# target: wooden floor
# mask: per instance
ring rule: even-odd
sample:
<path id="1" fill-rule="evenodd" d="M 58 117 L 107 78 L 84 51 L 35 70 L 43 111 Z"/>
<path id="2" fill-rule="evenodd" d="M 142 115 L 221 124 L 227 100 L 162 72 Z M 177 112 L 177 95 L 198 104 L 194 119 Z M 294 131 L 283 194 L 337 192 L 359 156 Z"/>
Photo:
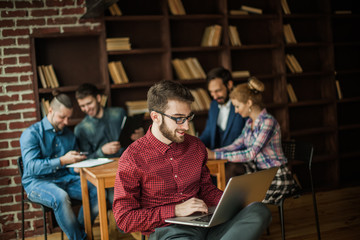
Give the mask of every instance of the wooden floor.
<path id="1" fill-rule="evenodd" d="M 320 222 L 321 236 L 323 240 L 356 240 L 360 239 L 360 186 L 330 191 L 317 193 L 318 209 Z M 289 199 L 285 201 L 285 210 L 286 240 L 308 240 L 317 239 L 315 222 L 311 195 L 307 194 L 297 199 Z M 260 240 L 276 240 L 281 239 L 281 233 L 278 213 L 277 208 L 273 206 L 269 206 L 273 214 L 273 220 L 270 226 L 270 235 L 263 234 Z M 128 234 L 119 234 L 117 239 L 128 240 L 137 239 Z M 99 227 L 94 227 L 94 235 L 95 240 L 99 240 L 100 236 Z M 47 238 L 50 240 L 60 239 L 60 233 L 54 233 Z M 42 236 L 31 238 L 27 238 L 33 240 L 39 240 L 44 238 Z"/>

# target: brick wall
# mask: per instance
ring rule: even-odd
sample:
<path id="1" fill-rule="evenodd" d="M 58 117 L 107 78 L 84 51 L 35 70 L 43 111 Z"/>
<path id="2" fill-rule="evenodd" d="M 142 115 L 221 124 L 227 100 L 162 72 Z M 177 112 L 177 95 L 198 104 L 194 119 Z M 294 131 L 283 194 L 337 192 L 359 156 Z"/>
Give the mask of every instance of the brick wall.
<path id="1" fill-rule="evenodd" d="M 79 31 L 99 30 L 101 24 L 93 20 L 81 20 L 80 18 L 86 11 L 84 0 L 0 0 L 0 240 L 21 239 L 21 185 L 16 163 L 16 158 L 20 156 L 19 137 L 24 129 L 36 122 L 35 105 L 32 83 L 33 79 L 30 57 L 29 35 L 35 33 L 59 33 Z M 42 211 L 34 205 L 26 205 L 26 237 L 43 233 Z"/>

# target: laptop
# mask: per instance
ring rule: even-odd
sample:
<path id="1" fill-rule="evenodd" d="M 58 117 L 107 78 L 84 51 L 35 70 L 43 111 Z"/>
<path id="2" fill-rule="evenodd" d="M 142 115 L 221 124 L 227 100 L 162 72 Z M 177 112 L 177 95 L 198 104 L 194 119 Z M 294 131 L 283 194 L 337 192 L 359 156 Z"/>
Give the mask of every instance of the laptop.
<path id="1" fill-rule="evenodd" d="M 230 219 L 244 207 L 253 202 L 261 202 L 265 197 L 266 193 L 270 186 L 270 185 L 276 174 L 278 167 L 274 167 L 266 170 L 259 171 L 254 173 L 232 177 L 229 181 L 217 206 L 209 207 L 209 210 L 207 214 L 199 213 L 195 213 L 189 216 L 183 217 L 177 217 L 166 219 L 165 222 L 169 223 L 203 227 L 210 227 L 218 225 L 227 221 Z"/>

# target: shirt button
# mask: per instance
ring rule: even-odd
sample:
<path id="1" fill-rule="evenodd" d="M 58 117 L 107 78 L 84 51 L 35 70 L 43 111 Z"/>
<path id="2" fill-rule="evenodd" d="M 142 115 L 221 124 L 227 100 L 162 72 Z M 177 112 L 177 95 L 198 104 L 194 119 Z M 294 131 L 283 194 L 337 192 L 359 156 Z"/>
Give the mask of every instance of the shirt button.
<path id="1" fill-rule="evenodd" d="M 56 144 L 56 147 L 58 147 L 58 144 Z"/>
<path id="2" fill-rule="evenodd" d="M 57 155 L 53 156 L 56 157 L 57 157 Z"/>
<path id="3" fill-rule="evenodd" d="M 175 175 L 175 178 L 177 178 L 177 175 Z"/>
<path id="4" fill-rule="evenodd" d="M 59 169 L 59 167 L 56 167 L 56 169 Z"/>
<path id="5" fill-rule="evenodd" d="M 173 160 L 173 158 L 170 158 L 170 160 Z"/>
<path id="6" fill-rule="evenodd" d="M 182 191 L 180 194 L 181 195 L 183 195 Z"/>

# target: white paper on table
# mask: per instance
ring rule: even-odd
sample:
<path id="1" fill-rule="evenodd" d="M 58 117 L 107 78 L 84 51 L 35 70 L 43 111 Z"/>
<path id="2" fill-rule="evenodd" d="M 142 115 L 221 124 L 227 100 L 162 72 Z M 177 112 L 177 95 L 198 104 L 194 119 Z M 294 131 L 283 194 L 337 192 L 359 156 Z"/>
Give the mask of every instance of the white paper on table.
<path id="1" fill-rule="evenodd" d="M 90 159 L 84 160 L 80 162 L 75 163 L 67 165 L 67 167 L 75 167 L 79 168 L 92 167 L 108 163 L 109 163 L 115 160 L 113 160 L 106 158 L 100 158 L 96 159 Z"/>

